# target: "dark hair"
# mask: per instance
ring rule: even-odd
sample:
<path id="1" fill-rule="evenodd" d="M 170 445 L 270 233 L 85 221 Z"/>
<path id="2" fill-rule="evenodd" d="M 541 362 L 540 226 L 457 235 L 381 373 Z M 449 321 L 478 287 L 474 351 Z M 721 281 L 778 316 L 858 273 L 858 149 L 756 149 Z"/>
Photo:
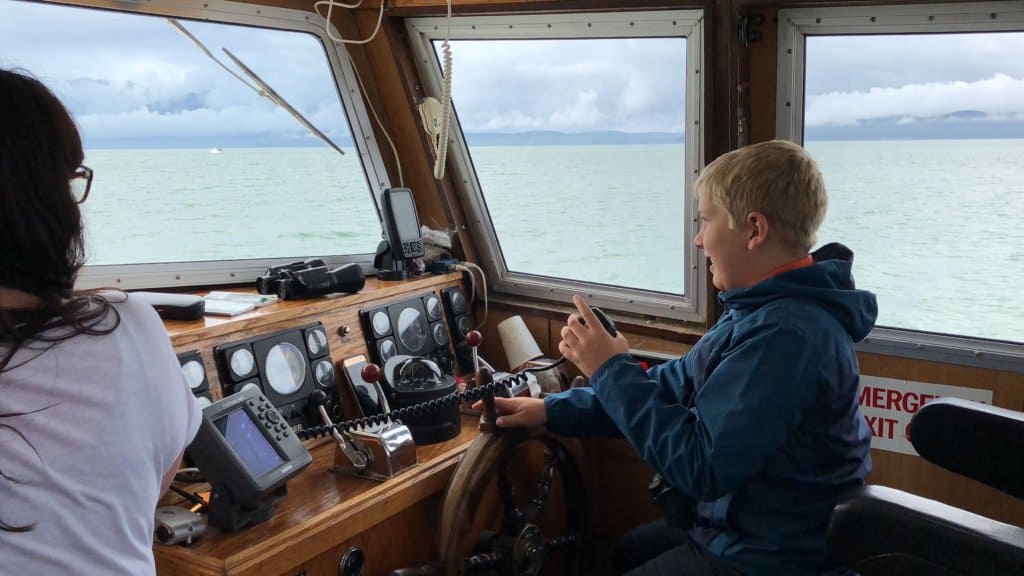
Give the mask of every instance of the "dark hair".
<path id="1" fill-rule="evenodd" d="M 31 294 L 41 300 L 41 306 L 29 309 L 0 308 L 0 373 L 18 367 L 9 365 L 18 350 L 31 342 L 43 342 L 45 346 L 31 348 L 39 353 L 60 342 L 81 334 L 97 335 L 110 333 L 119 325 L 120 317 L 107 299 L 94 293 L 74 293 L 75 277 L 85 261 L 82 216 L 70 189 L 70 178 L 84 158 L 81 138 L 69 113 L 57 97 L 39 81 L 27 74 L 0 69 L 0 231 L 0 286 Z M 26 530 L 32 527 L 12 527 L 0 521 L 0 530 Z M 22 414 L 0 413 L 0 420 Z M 0 477 L 15 481 L 0 470 Z M 104 322 L 112 313 L 114 322 Z M 0 424 L 4 428 L 12 429 L 9 424 Z"/>

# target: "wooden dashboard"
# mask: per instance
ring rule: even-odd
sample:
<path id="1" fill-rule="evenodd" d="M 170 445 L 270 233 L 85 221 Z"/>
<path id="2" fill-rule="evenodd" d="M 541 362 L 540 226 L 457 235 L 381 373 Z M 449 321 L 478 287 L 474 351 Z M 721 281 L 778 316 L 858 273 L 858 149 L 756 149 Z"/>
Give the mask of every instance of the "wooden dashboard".
<path id="1" fill-rule="evenodd" d="M 477 434 L 477 418 L 464 415 L 461 435 L 445 442 L 417 447 L 417 466 L 386 482 L 380 483 L 330 471 L 337 447 L 330 439 L 306 441 L 314 459 L 312 466 L 288 482 L 288 494 L 269 521 L 230 534 L 209 526 L 205 534 L 189 547 L 154 544 L 158 575 L 336 575 L 341 557 L 351 546 L 359 546 L 366 555 L 365 575 L 383 575 L 396 568 L 418 565 L 436 557 L 436 525 L 445 488 L 465 449 Z M 355 354 L 367 354 L 367 342 L 359 311 L 462 284 L 460 274 L 447 274 L 397 282 L 384 282 L 368 277 L 364 290 L 341 298 L 281 301 L 232 318 L 207 317 L 196 321 L 165 321 L 176 353 L 199 351 L 203 358 L 213 399 L 224 396 L 212 350 L 218 345 L 319 321 L 327 331 L 331 358 L 341 379 L 341 361 Z M 182 498 L 170 495 L 165 503 L 178 502 Z"/>

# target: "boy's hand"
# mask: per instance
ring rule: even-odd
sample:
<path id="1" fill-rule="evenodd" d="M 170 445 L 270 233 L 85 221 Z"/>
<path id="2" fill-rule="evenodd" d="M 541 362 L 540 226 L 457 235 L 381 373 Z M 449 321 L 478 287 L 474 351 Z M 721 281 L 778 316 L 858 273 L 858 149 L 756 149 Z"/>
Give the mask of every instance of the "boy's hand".
<path id="1" fill-rule="evenodd" d="M 516 427 L 531 427 L 545 424 L 547 420 L 546 408 L 542 399 L 518 397 L 511 398 L 495 397 L 495 408 L 499 416 L 496 421 L 496 425 L 501 428 Z M 478 401 L 472 405 L 472 409 L 483 410 L 483 401 Z"/>
<path id="2" fill-rule="evenodd" d="M 586 377 L 590 377 L 608 360 L 619 353 L 628 352 L 629 347 L 628 342 L 620 333 L 614 338 L 607 332 L 588 304 L 579 295 L 574 295 L 573 300 L 580 314 L 571 314 L 568 319 L 567 326 L 562 328 L 561 333 L 562 340 L 559 344 L 559 351 L 568 360 L 576 365 Z"/>

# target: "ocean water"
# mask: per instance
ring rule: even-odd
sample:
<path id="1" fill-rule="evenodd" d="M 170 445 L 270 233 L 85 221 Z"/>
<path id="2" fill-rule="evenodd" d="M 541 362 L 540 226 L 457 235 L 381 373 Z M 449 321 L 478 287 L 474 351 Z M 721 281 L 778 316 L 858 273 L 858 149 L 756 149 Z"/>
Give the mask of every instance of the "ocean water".
<path id="1" fill-rule="evenodd" d="M 1024 140 L 961 141 L 807 142 L 807 147 L 823 171 L 830 198 L 829 212 L 819 234 L 819 244 L 839 240 L 855 250 L 854 272 L 858 285 L 879 295 L 879 325 L 1024 342 L 1024 294 L 1018 286 L 1024 277 L 1024 230 L 1016 224 L 1024 205 Z M 92 194 L 84 206 L 91 264 L 133 263 L 373 252 L 381 235 L 368 186 L 354 150 L 343 157 L 328 149 L 228 149 L 217 155 L 205 150 L 90 150 L 86 162 L 97 172 Z M 471 154 L 506 261 L 512 270 L 676 293 L 682 292 L 685 248 L 692 239 L 683 235 L 683 147 L 679 145 L 637 146 L 474 147 Z"/>

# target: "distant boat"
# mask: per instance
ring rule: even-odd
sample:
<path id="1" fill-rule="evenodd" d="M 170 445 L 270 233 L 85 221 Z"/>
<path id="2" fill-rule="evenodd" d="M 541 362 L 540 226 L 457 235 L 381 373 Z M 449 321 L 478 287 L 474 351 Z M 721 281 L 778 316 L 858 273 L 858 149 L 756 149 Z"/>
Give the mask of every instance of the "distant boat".
<path id="1" fill-rule="evenodd" d="M 210 148 L 209 153 L 213 154 L 217 154 L 223 152 L 222 148 L 218 147 L 215 147 L 211 149 Z"/>

